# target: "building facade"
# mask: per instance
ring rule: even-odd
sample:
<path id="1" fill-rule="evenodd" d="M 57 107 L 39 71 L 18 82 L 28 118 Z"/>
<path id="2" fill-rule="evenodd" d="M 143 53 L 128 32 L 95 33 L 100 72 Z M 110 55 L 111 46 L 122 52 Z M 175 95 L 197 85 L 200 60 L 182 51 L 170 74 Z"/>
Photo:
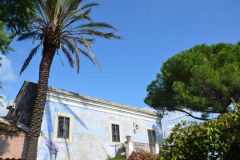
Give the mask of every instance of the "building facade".
<path id="1" fill-rule="evenodd" d="M 127 156 L 134 150 L 139 149 L 143 149 L 154 153 L 158 153 L 162 138 L 161 123 L 161 116 L 156 112 L 143 110 L 110 102 L 58 89 L 49 87 L 48 94 L 45 106 L 44 115 L 38 145 L 38 160 L 50 160 L 54 159 L 65 160 L 104 160 L 108 157 L 115 157 L 116 155 Z M 15 101 L 16 105 L 16 108 L 12 116 L 17 118 L 17 123 L 19 127 L 26 131 L 27 131 L 31 115 L 31 110 L 36 92 L 36 84 L 29 82 L 25 82 L 22 87 Z"/>

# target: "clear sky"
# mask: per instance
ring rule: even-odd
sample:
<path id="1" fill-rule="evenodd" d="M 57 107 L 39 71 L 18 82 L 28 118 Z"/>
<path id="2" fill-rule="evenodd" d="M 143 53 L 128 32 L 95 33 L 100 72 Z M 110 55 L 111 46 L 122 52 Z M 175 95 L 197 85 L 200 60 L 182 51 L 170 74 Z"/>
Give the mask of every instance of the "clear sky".
<path id="1" fill-rule="evenodd" d="M 57 55 L 52 66 L 49 84 L 51 86 L 119 103 L 134 106 L 145 107 L 144 99 L 146 95 L 146 88 L 149 83 L 154 80 L 157 72 L 159 72 L 161 64 L 176 53 L 201 43 L 212 44 L 221 42 L 232 43 L 240 41 L 240 0 L 97 0 L 101 5 L 96 8 L 92 13 L 94 20 L 107 22 L 115 26 L 118 30 L 118 34 L 123 37 L 123 40 L 98 40 L 94 46 L 94 50 L 101 64 L 103 70 L 103 74 L 83 56 L 81 62 L 81 69 L 79 75 L 69 67 L 67 63 L 62 66 L 60 59 Z M 32 61 L 27 70 L 19 77 L 19 71 L 26 57 L 33 46 L 30 42 L 13 42 L 12 46 L 16 51 L 8 54 L 3 64 L 4 66 L 0 71 L 0 78 L 3 82 L 3 87 L 0 91 L 7 99 L 14 99 L 24 80 L 37 82 L 38 76 L 38 68 L 41 54 Z"/>

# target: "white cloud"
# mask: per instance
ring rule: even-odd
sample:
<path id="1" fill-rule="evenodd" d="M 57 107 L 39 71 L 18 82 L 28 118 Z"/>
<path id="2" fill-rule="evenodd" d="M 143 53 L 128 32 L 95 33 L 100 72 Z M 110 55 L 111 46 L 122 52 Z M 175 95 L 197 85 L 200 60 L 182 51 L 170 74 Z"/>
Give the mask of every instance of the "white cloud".
<path id="1" fill-rule="evenodd" d="M 0 117 L 5 116 L 7 114 L 8 110 L 6 109 L 7 103 L 6 98 L 5 100 L 4 96 L 0 95 L 4 98 L 0 99 Z"/>
<path id="2" fill-rule="evenodd" d="M 11 61 L 5 56 L 0 56 L 2 57 L 1 62 L 2 66 L 0 68 L 0 81 L 4 82 L 11 81 L 15 81 L 17 76 L 15 75 L 13 70 Z"/>

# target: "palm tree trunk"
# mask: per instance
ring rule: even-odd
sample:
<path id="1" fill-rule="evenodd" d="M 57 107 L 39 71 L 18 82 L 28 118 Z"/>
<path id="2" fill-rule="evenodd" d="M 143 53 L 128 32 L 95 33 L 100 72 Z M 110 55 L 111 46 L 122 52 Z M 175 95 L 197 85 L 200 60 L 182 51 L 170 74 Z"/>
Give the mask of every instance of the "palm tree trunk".
<path id="1" fill-rule="evenodd" d="M 37 156 L 38 139 L 41 131 L 41 127 L 44 110 L 48 87 L 48 82 L 51 65 L 56 51 L 56 48 L 51 46 L 44 45 L 41 62 L 40 64 L 39 73 L 38 88 L 34 106 L 33 105 L 33 110 L 31 119 L 29 127 L 29 131 L 26 138 L 25 145 L 26 143 L 24 154 L 24 159 L 29 160 L 36 160 Z"/>

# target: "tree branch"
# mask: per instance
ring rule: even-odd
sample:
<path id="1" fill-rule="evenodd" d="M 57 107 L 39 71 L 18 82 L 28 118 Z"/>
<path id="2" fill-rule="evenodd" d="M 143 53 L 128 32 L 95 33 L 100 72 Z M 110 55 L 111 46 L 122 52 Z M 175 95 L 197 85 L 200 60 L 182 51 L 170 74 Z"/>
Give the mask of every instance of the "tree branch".
<path id="1" fill-rule="evenodd" d="M 192 118 L 204 121 L 212 120 L 211 119 L 199 117 L 195 116 L 190 113 L 186 111 L 181 109 L 171 108 L 173 110 L 185 113 L 188 114 L 186 115 L 192 117 Z"/>

